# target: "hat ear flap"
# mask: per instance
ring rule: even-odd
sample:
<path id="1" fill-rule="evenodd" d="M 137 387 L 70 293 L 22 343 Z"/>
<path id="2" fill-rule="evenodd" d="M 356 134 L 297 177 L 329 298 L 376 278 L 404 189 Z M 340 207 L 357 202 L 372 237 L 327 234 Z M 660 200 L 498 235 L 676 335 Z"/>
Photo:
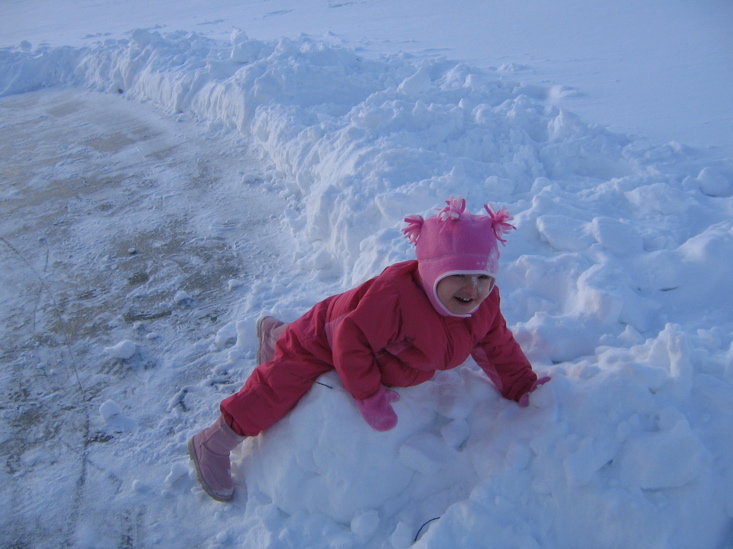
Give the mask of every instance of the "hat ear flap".
<path id="1" fill-rule="evenodd" d="M 424 221 L 423 217 L 419 215 L 412 215 L 412 214 L 405 217 L 404 221 L 409 224 L 404 229 L 403 227 L 402 231 L 411 244 L 416 244 L 421 232 Z"/>

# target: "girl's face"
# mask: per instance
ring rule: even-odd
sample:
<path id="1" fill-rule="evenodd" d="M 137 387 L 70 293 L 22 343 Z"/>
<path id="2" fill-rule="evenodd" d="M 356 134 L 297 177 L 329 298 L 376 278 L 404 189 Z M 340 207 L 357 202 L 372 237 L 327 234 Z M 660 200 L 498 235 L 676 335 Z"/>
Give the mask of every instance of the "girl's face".
<path id="1" fill-rule="evenodd" d="M 466 315 L 475 310 L 490 293 L 494 286 L 495 279 L 487 275 L 465 274 L 458 274 L 448 276 L 440 280 L 436 288 L 436 293 L 439 300 L 450 313 L 458 315 Z"/>

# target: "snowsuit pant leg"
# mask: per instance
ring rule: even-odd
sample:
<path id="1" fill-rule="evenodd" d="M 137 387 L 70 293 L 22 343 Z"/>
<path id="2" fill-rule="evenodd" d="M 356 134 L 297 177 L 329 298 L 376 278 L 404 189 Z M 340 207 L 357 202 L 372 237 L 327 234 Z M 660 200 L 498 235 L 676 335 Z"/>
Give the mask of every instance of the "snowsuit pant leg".
<path id="1" fill-rule="evenodd" d="M 223 415 L 233 421 L 233 429 L 247 436 L 255 436 L 265 430 L 284 417 L 313 386 L 318 377 L 335 368 L 327 360 L 330 356 L 330 350 L 319 347 L 317 343 L 305 341 L 305 345 L 295 330 L 287 329 L 277 344 L 274 360 L 258 366 L 253 372 L 239 392 L 222 401 L 220 408 Z"/>

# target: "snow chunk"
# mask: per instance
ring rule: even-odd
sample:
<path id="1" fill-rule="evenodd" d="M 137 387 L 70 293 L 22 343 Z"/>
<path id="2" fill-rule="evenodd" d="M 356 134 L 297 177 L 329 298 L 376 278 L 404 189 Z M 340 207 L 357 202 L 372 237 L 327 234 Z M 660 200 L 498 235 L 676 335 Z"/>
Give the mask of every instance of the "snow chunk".
<path id="1" fill-rule="evenodd" d="M 563 463 L 566 474 L 568 478 L 582 485 L 589 483 L 597 471 L 612 461 L 615 456 L 615 452 L 611 445 L 603 441 L 599 441 L 592 438 L 587 438 L 582 441 L 578 451 L 569 455 L 564 459 Z"/>
<path id="2" fill-rule="evenodd" d="M 104 349 L 106 353 L 114 358 L 124 360 L 130 359 L 137 351 L 137 345 L 133 342 L 129 340 L 124 340 L 111 347 L 107 347 Z"/>
<path id="3" fill-rule="evenodd" d="M 187 475 L 189 472 L 188 464 L 182 461 L 176 463 L 172 465 L 171 469 L 165 480 L 166 485 L 171 485 L 181 478 Z"/>
<path id="4" fill-rule="evenodd" d="M 411 527 L 403 521 L 398 524 L 390 538 L 390 543 L 394 549 L 405 549 L 411 545 L 413 541 L 413 535 Z"/>
<path id="5" fill-rule="evenodd" d="M 230 279 L 227 283 L 227 287 L 229 291 L 233 291 L 243 286 L 244 283 L 240 280 L 234 279 Z"/>
<path id="6" fill-rule="evenodd" d="M 455 449 L 458 449 L 468 438 L 470 434 L 470 425 L 464 420 L 455 420 L 441 428 L 441 435 L 446 444 Z"/>
<path id="7" fill-rule="evenodd" d="M 596 241 L 611 251 L 619 255 L 627 255 L 631 253 L 637 253 L 643 251 L 643 240 L 636 230 L 629 224 L 612 218 L 604 217 L 595 217 L 591 223 L 590 230 Z"/>
<path id="8" fill-rule="evenodd" d="M 403 81 L 398 87 L 398 91 L 408 96 L 417 95 L 426 91 L 431 87 L 431 81 L 428 67 L 422 67 L 414 74 Z"/>
<path id="9" fill-rule="evenodd" d="M 227 324 L 217 331 L 214 342 L 217 347 L 221 348 L 225 347 L 228 343 L 236 342 L 238 333 L 236 323 L 231 322 Z"/>
<path id="10" fill-rule="evenodd" d="M 701 192 L 709 196 L 718 197 L 730 196 L 733 192 L 733 184 L 729 178 L 727 178 L 712 168 L 706 167 L 701 170 L 696 179 L 700 187 Z"/>
<path id="11" fill-rule="evenodd" d="M 441 469 L 444 455 L 444 443 L 436 436 L 429 433 L 417 433 L 408 439 L 399 449 L 399 460 L 402 464 L 426 475 L 431 475 L 436 473 Z"/>
<path id="12" fill-rule="evenodd" d="M 685 193 L 678 189 L 664 183 L 656 183 L 649 185 L 640 187 L 631 191 L 626 192 L 625 195 L 629 201 L 641 211 L 651 211 L 666 215 L 680 214 L 688 209 L 689 200 Z"/>
<path id="13" fill-rule="evenodd" d="M 175 293 L 173 300 L 173 303 L 177 305 L 182 303 L 186 301 L 190 301 L 192 299 L 190 295 L 185 291 L 184 290 L 180 290 Z"/>
<path id="14" fill-rule="evenodd" d="M 583 250 L 592 244 L 594 239 L 587 231 L 587 223 L 574 219 L 559 215 L 544 215 L 537 218 L 536 225 L 542 239 L 549 243 L 555 249 L 561 251 L 578 251 Z"/>
<path id="15" fill-rule="evenodd" d="M 379 526 L 379 515 L 377 511 L 372 509 L 364 512 L 354 517 L 351 522 L 351 528 L 354 533 L 363 538 L 367 538 L 373 535 Z"/>
<path id="16" fill-rule="evenodd" d="M 121 414 L 122 410 L 118 404 L 111 400 L 108 400 L 102 404 L 99 409 L 100 414 L 106 422 L 109 422 L 112 418 Z"/>
<path id="17" fill-rule="evenodd" d="M 101 405 L 99 409 L 100 414 L 106 423 L 104 431 L 115 433 L 122 433 L 134 431 L 137 427 L 137 423 L 134 419 L 122 414 L 122 409 L 116 402 L 109 400 Z"/>
<path id="18" fill-rule="evenodd" d="M 699 439 L 694 435 L 686 421 L 682 420 L 668 431 L 643 433 L 628 441 L 622 455 L 621 466 L 625 479 L 633 485 L 648 490 L 661 490 L 681 487 L 697 479 L 706 468 L 708 460 L 706 451 Z"/>

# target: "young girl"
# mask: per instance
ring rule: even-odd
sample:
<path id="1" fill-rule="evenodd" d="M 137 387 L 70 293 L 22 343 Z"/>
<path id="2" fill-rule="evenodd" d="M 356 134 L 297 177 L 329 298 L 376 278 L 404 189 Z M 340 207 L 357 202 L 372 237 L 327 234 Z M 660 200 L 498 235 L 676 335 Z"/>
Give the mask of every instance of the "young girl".
<path id="1" fill-rule="evenodd" d="M 530 393 L 550 378 L 538 379 L 505 322 L 501 312 L 499 291 L 495 285 L 499 256 L 498 243 L 512 228 L 510 216 L 504 207 L 498 212 L 484 205 L 487 215 L 476 215 L 465 211 L 465 199 L 451 197 L 446 207 L 433 217 L 407 216 L 404 234 L 416 247 L 417 260 L 401 262 L 386 268 L 380 275 L 344 293 L 327 298 L 290 325 L 268 317 L 258 322 L 259 364 L 240 391 L 221 402 L 221 414 L 213 425 L 194 435 L 187 447 L 204 490 L 214 499 L 227 502 L 233 495 L 229 453 L 248 436 L 256 436 L 287 414 L 322 374 L 335 369 L 367 423 L 377 431 L 391 430 L 398 420 L 391 403 L 399 400 L 399 394 L 387 387 L 409 387 L 428 381 L 436 371 L 458 367 L 471 355 L 505 397 L 527 407 Z"/>

